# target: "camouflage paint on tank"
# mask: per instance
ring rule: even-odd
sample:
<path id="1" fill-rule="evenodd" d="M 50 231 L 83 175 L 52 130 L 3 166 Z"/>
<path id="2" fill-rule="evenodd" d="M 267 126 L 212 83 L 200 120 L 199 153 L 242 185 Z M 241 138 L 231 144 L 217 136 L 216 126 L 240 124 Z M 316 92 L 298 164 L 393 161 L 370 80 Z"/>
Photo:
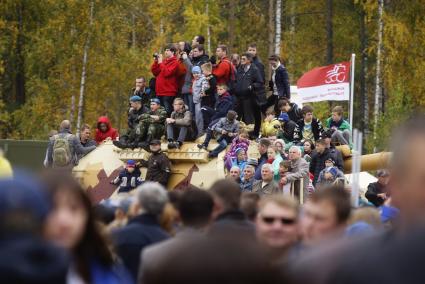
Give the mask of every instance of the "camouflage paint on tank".
<path id="1" fill-rule="evenodd" d="M 88 192 L 88 193 L 94 204 L 108 198 L 114 198 L 117 193 L 117 187 L 108 183 L 116 177 L 123 168 L 126 160 L 132 159 L 137 161 L 141 159 L 148 159 L 150 154 L 146 151 L 142 149 L 128 149 L 122 150 L 114 146 L 110 140 L 105 142 L 83 158 L 73 170 L 74 174 Z M 209 188 L 216 180 L 225 178 L 226 172 L 224 161 L 225 151 L 221 152 L 217 158 L 211 159 L 207 159 L 208 152 L 204 150 L 199 150 L 196 146 L 200 141 L 185 143 L 180 150 L 167 150 L 167 143 L 162 143 L 161 148 L 169 157 L 172 163 L 172 172 L 168 185 L 168 189 L 173 190 L 181 190 L 191 184 L 200 188 L 205 189 Z M 361 165 L 362 170 L 376 170 L 381 168 L 385 168 L 388 164 L 389 156 L 388 152 L 362 156 Z M 351 163 L 350 152 L 348 147 L 342 147 L 341 150 L 345 160 L 345 173 L 350 173 Z M 260 156 L 258 150 L 258 145 L 255 141 L 251 141 L 248 151 L 248 158 L 257 158 Z M 213 139 L 207 150 L 211 150 L 218 145 Z M 143 179 L 146 174 L 146 168 L 141 168 Z"/>

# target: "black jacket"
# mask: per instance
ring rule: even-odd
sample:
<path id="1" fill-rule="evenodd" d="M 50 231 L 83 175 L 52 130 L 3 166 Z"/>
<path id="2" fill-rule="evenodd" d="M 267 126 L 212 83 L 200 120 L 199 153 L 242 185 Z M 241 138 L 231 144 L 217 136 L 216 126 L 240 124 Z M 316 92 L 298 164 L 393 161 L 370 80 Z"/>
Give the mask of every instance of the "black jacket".
<path id="1" fill-rule="evenodd" d="M 262 81 L 265 82 L 265 69 L 264 65 L 261 61 L 258 56 L 255 56 L 253 59 L 253 64 L 255 64 L 260 73 Z"/>
<path id="2" fill-rule="evenodd" d="M 295 122 L 291 120 L 285 122 L 281 130 L 279 132 L 278 130 L 277 138 L 280 139 L 284 139 L 286 143 L 287 142 L 293 142 L 295 139 L 295 131 L 297 126 Z"/>
<path id="3" fill-rule="evenodd" d="M 320 121 L 314 117 L 311 123 L 314 140 L 316 141 L 320 139 L 322 134 L 324 130 Z M 299 142 L 303 141 L 304 137 L 303 136 L 303 131 L 305 124 L 304 119 L 300 119 L 297 123 L 294 133 L 294 140 L 298 142 Z"/>
<path id="4" fill-rule="evenodd" d="M 156 216 L 149 214 L 141 214 L 130 220 L 127 226 L 118 230 L 113 232 L 112 237 L 118 255 L 135 280 L 136 280 L 139 266 L 141 253 L 144 248 L 152 244 L 157 243 L 170 237 L 160 226 Z"/>
<path id="5" fill-rule="evenodd" d="M 289 77 L 288 73 L 286 69 L 283 65 L 280 65 L 275 71 L 275 82 L 279 98 L 283 97 L 284 98 L 290 99 L 291 96 L 290 91 L 290 86 Z M 269 82 L 269 87 L 272 92 L 273 90 L 273 82 L 272 78 Z"/>
<path id="6" fill-rule="evenodd" d="M 310 163 L 310 167 L 309 170 L 314 176 L 313 184 L 315 185 L 319 177 L 321 171 L 326 168 L 325 164 L 325 161 L 330 158 L 331 158 L 336 162 L 335 166 L 339 168 L 341 170 L 343 170 L 343 165 L 340 165 L 338 161 L 338 156 L 336 151 L 331 151 L 330 149 L 326 148 L 322 154 L 319 153 L 315 151 L 312 155 L 312 159 Z"/>
<path id="7" fill-rule="evenodd" d="M 210 230 L 212 233 L 217 232 L 221 232 L 231 230 L 241 230 L 245 231 L 253 237 L 255 230 L 254 224 L 248 220 L 242 211 L 238 210 L 229 210 L 221 214 L 220 214 L 212 225 Z"/>
<path id="8" fill-rule="evenodd" d="M 261 74 L 255 64 L 251 64 L 249 69 L 245 73 L 244 66 L 245 65 L 241 65 L 237 70 L 236 77 L 236 81 L 235 92 L 236 96 L 245 99 L 255 99 L 256 93 L 257 91 L 261 91 L 261 89 L 264 89 L 263 84 L 264 84 L 261 78 Z"/>
<path id="9" fill-rule="evenodd" d="M 211 121 L 213 121 L 220 118 L 225 117 L 228 111 L 233 109 L 234 104 L 234 100 L 232 96 L 227 92 L 220 96 L 219 96 L 217 101 L 216 102 L 214 115 L 212 116 Z"/>
<path id="10" fill-rule="evenodd" d="M 298 120 L 303 119 L 302 111 L 298 106 L 296 103 L 290 103 L 289 105 L 291 106 L 291 110 L 287 113 L 290 119 L 291 120 L 295 122 L 300 121 Z"/>
<path id="11" fill-rule="evenodd" d="M 381 184 L 378 182 L 373 182 L 375 183 L 370 183 L 368 186 L 368 188 L 365 194 L 365 197 L 373 204 L 377 207 L 381 206 L 384 202 L 385 201 L 383 198 L 376 196 L 381 193 L 385 193 L 385 186 Z"/>
<path id="12" fill-rule="evenodd" d="M 132 108 L 130 108 L 128 115 L 128 127 L 131 129 L 135 129 L 138 124 L 140 119 L 142 115 L 149 112 L 151 110 L 144 105 L 142 105 L 142 107 L 138 110 L 136 110 Z"/>
<path id="13" fill-rule="evenodd" d="M 336 167 L 343 172 L 344 170 L 344 163 L 342 154 L 339 150 L 334 147 L 336 146 L 331 146 L 329 149 L 331 154 L 336 157 L 335 164 Z"/>
<path id="14" fill-rule="evenodd" d="M 142 167 L 147 167 L 146 180 L 149 181 L 153 181 L 157 182 L 161 184 L 167 188 L 168 180 L 171 174 L 171 164 L 169 159 L 164 153 L 160 152 L 155 152 L 149 157 L 148 161 L 144 160 L 140 161 Z"/>
<path id="15" fill-rule="evenodd" d="M 206 91 L 205 89 L 205 95 L 207 96 L 201 97 L 201 105 L 202 107 L 206 106 L 210 107 L 214 107 L 214 106 L 216 102 L 216 88 L 217 84 L 216 77 L 212 74 L 206 77 L 206 78 L 208 81 L 209 87 Z"/>
<path id="16" fill-rule="evenodd" d="M 195 58 L 196 57 L 192 58 L 192 62 L 193 66 L 197 66 L 201 67 L 204 64 L 210 61 L 209 56 L 205 54 L 204 54 L 200 56 Z"/>

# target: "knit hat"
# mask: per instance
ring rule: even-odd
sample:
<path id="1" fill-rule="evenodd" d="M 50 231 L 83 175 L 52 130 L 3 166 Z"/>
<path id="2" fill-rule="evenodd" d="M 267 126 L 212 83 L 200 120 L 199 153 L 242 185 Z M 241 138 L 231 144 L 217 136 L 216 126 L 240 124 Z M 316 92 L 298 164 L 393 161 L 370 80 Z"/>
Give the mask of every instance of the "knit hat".
<path id="1" fill-rule="evenodd" d="M 160 100 L 158 98 L 154 98 L 150 100 L 151 103 L 155 103 L 159 105 L 160 104 Z"/>
<path id="2" fill-rule="evenodd" d="M 333 174 L 331 175 L 335 177 L 337 176 L 337 169 L 334 167 L 329 168 L 326 172 Z"/>
<path id="3" fill-rule="evenodd" d="M 199 73 L 200 75 L 201 71 L 201 68 L 198 66 L 194 66 L 192 69 L 192 73 Z"/>
<path id="4" fill-rule="evenodd" d="M 133 167 L 134 168 L 136 163 L 135 162 L 134 160 L 128 160 L 126 164 L 128 168 L 129 167 Z"/>
<path id="5" fill-rule="evenodd" d="M 135 95 L 131 97 L 130 98 L 130 102 L 133 102 L 142 101 L 142 98 L 139 96 Z"/>
<path id="6" fill-rule="evenodd" d="M 287 122 L 289 121 L 289 117 L 287 113 L 281 113 L 279 116 L 278 120 L 280 121 Z"/>

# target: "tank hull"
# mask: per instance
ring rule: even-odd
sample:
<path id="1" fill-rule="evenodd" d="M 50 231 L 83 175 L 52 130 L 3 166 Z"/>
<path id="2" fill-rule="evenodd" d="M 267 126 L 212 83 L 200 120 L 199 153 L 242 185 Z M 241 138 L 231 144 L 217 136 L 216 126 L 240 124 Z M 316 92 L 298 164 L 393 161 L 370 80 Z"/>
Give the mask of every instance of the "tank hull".
<path id="1" fill-rule="evenodd" d="M 147 160 L 150 154 L 144 150 L 140 149 L 129 150 L 131 149 L 122 150 L 114 146 L 111 141 L 106 141 L 83 158 L 73 170 L 73 174 L 87 191 L 93 203 L 97 203 L 105 199 L 116 196 L 117 187 L 109 183 L 119 174 L 124 167 L 125 160 L 132 159 L 137 161 L 143 159 Z M 216 180 L 225 178 L 226 172 L 224 160 L 224 150 L 217 158 L 211 159 L 207 159 L 208 152 L 197 148 L 198 142 L 193 142 L 185 143 L 180 150 L 167 150 L 167 143 L 162 143 L 161 147 L 170 159 L 172 163 L 172 170 L 170 179 L 168 185 L 168 189 L 173 190 L 180 190 L 191 184 L 200 188 L 206 189 L 210 187 Z M 361 157 L 361 171 L 371 171 L 387 167 L 390 155 L 390 153 L 376 153 L 378 154 L 365 155 Z M 350 150 L 344 149 L 344 159 L 345 173 L 351 173 L 352 158 L 348 156 Z M 258 158 L 259 155 L 256 142 L 251 141 L 248 151 L 249 158 Z M 212 150 L 218 144 L 212 141 L 208 150 Z M 141 168 L 143 179 L 146 174 L 146 168 Z"/>

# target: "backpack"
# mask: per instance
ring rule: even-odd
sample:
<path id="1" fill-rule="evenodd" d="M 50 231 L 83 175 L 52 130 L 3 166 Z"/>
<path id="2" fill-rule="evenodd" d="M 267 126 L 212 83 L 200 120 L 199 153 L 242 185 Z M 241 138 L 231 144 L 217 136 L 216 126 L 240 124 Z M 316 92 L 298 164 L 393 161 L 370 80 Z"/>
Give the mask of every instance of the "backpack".
<path id="1" fill-rule="evenodd" d="M 234 95 L 234 93 L 236 86 L 236 69 L 233 65 L 229 60 L 225 60 L 230 66 L 230 74 L 229 79 L 227 83 L 228 87 L 228 90 L 231 95 Z"/>
<path id="2" fill-rule="evenodd" d="M 69 138 L 73 135 L 71 134 L 66 134 L 64 135 L 58 134 L 54 136 L 53 153 L 52 152 L 53 160 L 53 167 L 65 167 L 70 165 L 71 163 L 72 158 L 70 146 L 69 142 Z"/>

